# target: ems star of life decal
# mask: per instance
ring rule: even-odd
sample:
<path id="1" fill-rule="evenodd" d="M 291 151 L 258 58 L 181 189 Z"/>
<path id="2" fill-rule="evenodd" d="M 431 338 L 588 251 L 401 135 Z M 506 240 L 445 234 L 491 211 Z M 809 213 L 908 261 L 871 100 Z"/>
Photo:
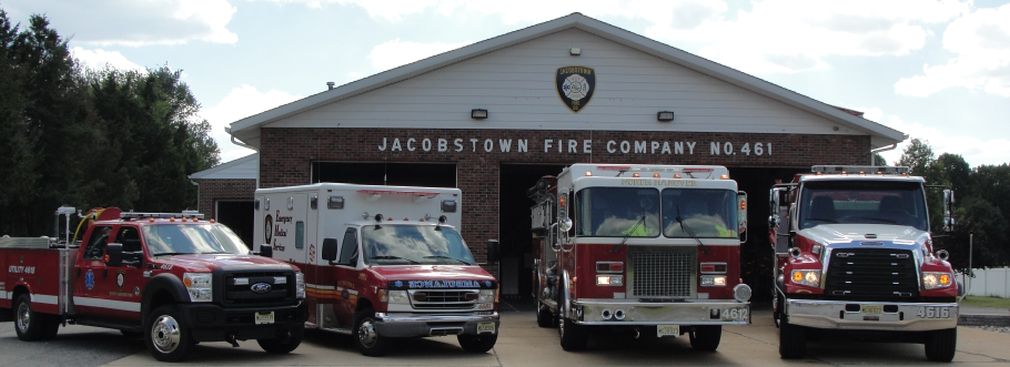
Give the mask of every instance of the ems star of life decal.
<path id="1" fill-rule="evenodd" d="M 122 288 L 125 282 L 125 277 L 124 273 L 118 273 L 116 279 L 116 283 L 117 287 Z"/>
<path id="2" fill-rule="evenodd" d="M 557 69 L 556 85 L 559 95 L 564 103 L 574 112 L 581 110 L 590 101 L 595 89 L 595 73 L 593 69 L 585 66 L 568 66 Z"/>

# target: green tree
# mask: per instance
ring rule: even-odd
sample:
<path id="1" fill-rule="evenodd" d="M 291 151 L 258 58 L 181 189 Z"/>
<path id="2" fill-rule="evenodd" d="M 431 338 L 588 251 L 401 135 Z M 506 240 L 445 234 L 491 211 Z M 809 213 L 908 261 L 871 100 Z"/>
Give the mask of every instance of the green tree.
<path id="1" fill-rule="evenodd" d="M 872 159 L 872 164 L 875 166 L 886 166 L 888 165 L 886 160 L 882 155 L 878 153 L 874 153 Z"/>
<path id="2" fill-rule="evenodd" d="M 913 174 L 926 176 L 928 168 L 934 160 L 934 154 L 932 148 L 925 142 L 918 139 L 912 139 L 911 143 L 906 148 L 896 164 L 900 166 L 907 166 L 911 168 Z"/>

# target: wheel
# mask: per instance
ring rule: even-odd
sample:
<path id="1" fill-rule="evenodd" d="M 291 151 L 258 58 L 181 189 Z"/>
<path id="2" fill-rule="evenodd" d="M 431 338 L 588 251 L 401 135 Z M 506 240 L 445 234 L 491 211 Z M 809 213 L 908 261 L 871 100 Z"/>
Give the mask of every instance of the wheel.
<path id="1" fill-rule="evenodd" d="M 537 314 L 537 322 L 538 326 L 544 328 L 549 328 L 557 326 L 557 320 L 549 307 L 539 302 Z"/>
<path id="2" fill-rule="evenodd" d="M 956 352 L 957 336 L 957 332 L 956 328 L 942 330 L 932 331 L 927 334 L 925 345 L 925 352 L 928 360 L 939 362 L 951 362 Z"/>
<path id="3" fill-rule="evenodd" d="M 720 344 L 722 325 L 703 325 L 701 326 L 694 326 L 689 334 L 690 338 L 690 343 L 693 349 L 697 351 L 714 352 Z"/>
<path id="4" fill-rule="evenodd" d="M 304 336 L 304 324 L 302 324 L 294 327 L 290 330 L 281 331 L 277 337 L 268 339 L 258 339 L 257 342 L 264 351 L 273 354 L 286 354 L 292 351 L 298 347 L 302 341 Z"/>
<path id="5" fill-rule="evenodd" d="M 567 351 L 576 351 L 585 349 L 588 343 L 588 330 L 583 326 L 579 326 L 569 319 L 562 317 L 559 321 L 559 326 L 560 342 L 563 349 Z"/>
<path id="6" fill-rule="evenodd" d="M 145 343 L 152 356 L 159 361 L 176 362 L 184 360 L 191 353 L 194 343 L 188 326 L 182 323 L 177 308 L 173 305 L 165 305 L 154 310 L 148 318 L 145 328 L 144 337 Z"/>
<path id="7" fill-rule="evenodd" d="M 385 354 L 390 341 L 389 339 L 379 335 L 376 326 L 376 321 L 374 314 L 371 310 L 366 309 L 358 313 L 355 318 L 356 322 L 354 327 L 352 339 L 356 347 L 361 354 L 368 356 L 381 356 Z"/>
<path id="8" fill-rule="evenodd" d="M 779 350 L 780 358 L 785 359 L 795 359 L 802 358 L 805 354 L 805 348 L 806 344 L 805 337 L 806 332 L 805 327 L 793 325 L 789 323 L 786 315 L 782 311 L 779 321 Z"/>
<path id="9" fill-rule="evenodd" d="M 26 293 L 18 296 L 14 304 L 14 321 L 16 334 L 20 340 L 29 341 L 35 341 L 52 339 L 57 333 L 60 325 L 58 318 L 54 315 L 46 314 L 33 311 L 31 305 L 30 296 Z"/>
<path id="10" fill-rule="evenodd" d="M 463 350 L 470 353 L 484 353 L 493 348 L 497 340 L 498 334 L 484 333 L 486 334 L 471 335 L 461 334 L 457 336 L 458 341 Z"/>

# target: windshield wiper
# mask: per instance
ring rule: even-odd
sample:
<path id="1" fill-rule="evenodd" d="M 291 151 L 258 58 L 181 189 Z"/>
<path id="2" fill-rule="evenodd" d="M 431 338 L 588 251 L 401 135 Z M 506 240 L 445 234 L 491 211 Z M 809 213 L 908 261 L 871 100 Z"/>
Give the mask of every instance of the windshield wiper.
<path id="1" fill-rule="evenodd" d="M 473 265 L 473 264 L 467 261 L 450 256 L 444 255 L 429 255 L 427 256 L 422 257 L 425 258 L 432 258 L 447 259 L 456 261 L 462 264 L 469 265 Z"/>
<path id="2" fill-rule="evenodd" d="M 685 225 L 684 221 L 681 215 L 679 204 L 676 206 L 677 212 L 675 218 L 681 227 L 684 232 L 690 237 L 694 239 L 698 242 L 700 248 L 704 249 L 705 245 L 701 239 L 697 237 L 689 227 Z"/>
<path id="3" fill-rule="evenodd" d="M 403 257 L 392 255 L 375 255 L 377 256 L 373 256 L 369 257 L 369 260 L 401 260 L 406 261 L 412 264 L 419 264 L 421 263 L 416 260 L 415 260 Z"/>

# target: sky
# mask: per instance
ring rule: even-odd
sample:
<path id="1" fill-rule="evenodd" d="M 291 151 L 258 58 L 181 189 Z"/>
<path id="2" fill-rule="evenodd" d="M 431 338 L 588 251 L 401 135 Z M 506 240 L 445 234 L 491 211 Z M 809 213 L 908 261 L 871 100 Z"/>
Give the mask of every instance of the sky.
<path id="1" fill-rule="evenodd" d="M 732 1 L 709 0 L 625 1 L 511 0 L 507 1 L 421 0 L 0 0 L 12 22 L 26 24 L 30 14 L 44 14 L 61 35 L 68 38 L 74 57 L 87 67 L 143 70 L 163 66 L 182 71 L 183 78 L 201 105 L 201 117 L 210 122 L 224 163 L 253 152 L 232 143 L 224 127 L 237 120 L 325 90 L 327 81 L 342 85 L 388 69 L 575 12 L 586 15 L 736 69 L 823 102 L 865 112 L 864 117 L 906 133 L 910 138 L 893 150 L 881 153 L 893 164 L 912 137 L 926 141 L 936 153 L 958 153 L 972 166 L 1010 163 L 1010 1 L 855 0 L 839 1 L 800 0 Z"/>

